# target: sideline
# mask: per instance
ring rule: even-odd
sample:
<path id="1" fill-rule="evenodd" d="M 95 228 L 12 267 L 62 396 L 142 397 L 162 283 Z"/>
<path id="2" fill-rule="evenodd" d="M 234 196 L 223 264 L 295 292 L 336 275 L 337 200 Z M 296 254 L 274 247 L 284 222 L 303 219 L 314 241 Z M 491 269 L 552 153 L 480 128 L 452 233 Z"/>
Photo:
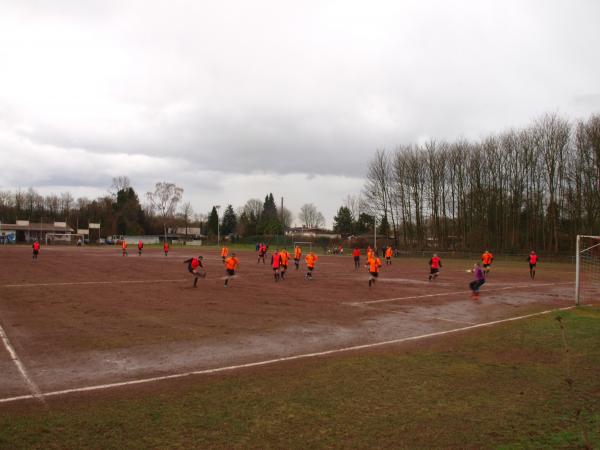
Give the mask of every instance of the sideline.
<path id="1" fill-rule="evenodd" d="M 54 391 L 38 394 L 44 398 L 91 391 L 121 387 L 166 380 L 181 378 L 196 375 L 206 375 L 242 369 L 269 365 L 277 363 L 324 356 L 339 353 L 366 349 L 445 335 L 508 322 L 515 321 L 552 313 L 558 311 L 570 310 L 577 307 L 574 305 L 569 307 L 557 308 L 536 313 L 472 325 L 464 327 L 443 331 L 373 343 L 340 348 L 318 352 L 302 354 L 249 363 L 175 374 L 100 385 Z M 0 403 L 5 403 L 36 398 L 33 394 L 0 399 Z"/>

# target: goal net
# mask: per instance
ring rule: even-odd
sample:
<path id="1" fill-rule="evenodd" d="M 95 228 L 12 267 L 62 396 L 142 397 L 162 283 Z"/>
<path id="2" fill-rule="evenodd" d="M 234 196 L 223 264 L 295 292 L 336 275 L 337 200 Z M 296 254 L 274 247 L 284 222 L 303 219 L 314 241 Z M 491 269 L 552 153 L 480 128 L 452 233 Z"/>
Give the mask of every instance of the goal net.
<path id="1" fill-rule="evenodd" d="M 51 233 L 47 233 L 45 237 L 45 241 L 46 245 L 83 245 L 85 242 L 85 235 L 81 234 L 71 234 Z"/>
<path id="2" fill-rule="evenodd" d="M 589 301 L 600 298 L 600 236 L 590 236 L 578 235 L 576 245 L 576 285 L 575 290 L 576 304 L 578 305 L 582 302 Z"/>
<path id="3" fill-rule="evenodd" d="M 308 242 L 294 242 L 293 244 L 294 248 L 297 246 L 303 249 L 303 250 L 307 248 L 308 246 L 308 251 L 311 252 L 312 252 L 312 242 L 310 242 L 306 241 Z"/>

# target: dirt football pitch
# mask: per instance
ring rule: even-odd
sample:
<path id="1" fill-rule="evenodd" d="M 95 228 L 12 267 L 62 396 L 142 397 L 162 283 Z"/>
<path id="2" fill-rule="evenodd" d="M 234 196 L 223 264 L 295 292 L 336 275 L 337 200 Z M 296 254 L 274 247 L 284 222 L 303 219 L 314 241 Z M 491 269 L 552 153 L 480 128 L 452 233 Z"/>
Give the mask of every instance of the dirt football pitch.
<path id="1" fill-rule="evenodd" d="M 479 298 L 473 298 L 468 288 L 473 260 L 445 259 L 438 279 L 428 282 L 428 258 L 394 258 L 391 266 L 383 265 L 377 283 L 369 289 L 367 269 L 355 270 L 351 256 L 319 256 L 312 281 L 305 278 L 306 268 L 303 260 L 299 271 L 291 263 L 283 281 L 275 282 L 269 263 L 257 263 L 256 252 L 237 251 L 241 266 L 227 289 L 224 285 L 225 270 L 216 248 L 174 248 L 166 258 L 160 249 L 148 248 L 139 257 L 135 248 L 124 258 L 119 248 L 42 247 L 38 261 L 33 262 L 30 247 L 0 247 L 0 331 L 4 349 L 0 351 L 0 409 L 6 413 L 27 403 L 32 405 L 93 394 L 94 398 L 134 395 L 137 389 L 157 383 L 177 383 L 184 379 L 251 370 L 256 367 L 275 371 L 287 364 L 296 366 L 304 361 L 375 351 L 379 349 L 443 340 L 448 336 L 487 329 L 499 323 L 574 306 L 574 265 L 540 262 L 535 280 L 530 279 L 527 262 L 495 261 Z M 208 275 L 195 288 L 184 259 L 202 254 Z M 585 291 L 586 302 L 600 298 L 597 291 Z"/>

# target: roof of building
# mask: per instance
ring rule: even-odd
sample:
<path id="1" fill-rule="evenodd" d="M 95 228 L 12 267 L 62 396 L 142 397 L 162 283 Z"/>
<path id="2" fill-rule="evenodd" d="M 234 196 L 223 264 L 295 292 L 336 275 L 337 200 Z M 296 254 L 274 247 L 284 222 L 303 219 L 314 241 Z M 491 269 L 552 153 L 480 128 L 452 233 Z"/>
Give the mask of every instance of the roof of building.
<path id="1" fill-rule="evenodd" d="M 6 224 L 4 223 L 0 225 L 0 228 L 4 230 L 19 231 L 32 231 L 55 232 L 66 232 L 71 233 L 75 231 L 67 226 L 58 226 L 53 223 L 29 223 L 28 225 L 14 224 Z"/>

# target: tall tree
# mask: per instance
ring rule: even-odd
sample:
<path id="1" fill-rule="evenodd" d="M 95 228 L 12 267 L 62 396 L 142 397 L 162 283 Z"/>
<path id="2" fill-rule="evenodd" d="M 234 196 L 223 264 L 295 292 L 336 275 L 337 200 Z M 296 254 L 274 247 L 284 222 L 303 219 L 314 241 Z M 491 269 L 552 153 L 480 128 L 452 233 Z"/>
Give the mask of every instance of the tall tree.
<path id="1" fill-rule="evenodd" d="M 225 210 L 222 221 L 221 229 L 222 235 L 227 235 L 232 233 L 236 231 L 237 222 L 237 218 L 233 209 L 232 205 L 228 205 Z"/>
<path id="2" fill-rule="evenodd" d="M 262 234 L 271 235 L 283 233 L 283 228 L 272 193 L 266 196 L 263 204 L 263 208 L 259 222 L 257 231 Z"/>
<path id="3" fill-rule="evenodd" d="M 301 208 L 298 217 L 304 227 L 309 228 L 317 228 L 325 226 L 325 220 L 323 215 L 319 212 L 314 204 L 310 203 L 308 204 L 304 204 Z"/>
<path id="4" fill-rule="evenodd" d="M 339 209 L 337 214 L 334 218 L 333 230 L 338 233 L 345 234 L 349 234 L 353 233 L 353 220 L 351 211 L 348 207 L 342 206 Z"/>
<path id="5" fill-rule="evenodd" d="M 182 197 L 183 189 L 172 183 L 166 182 L 159 182 L 155 184 L 155 192 L 147 192 L 147 198 L 151 206 L 152 210 L 156 212 L 158 216 L 162 221 L 164 233 L 166 237 L 166 228 L 167 222 L 173 219 L 177 205 Z"/>
<path id="6" fill-rule="evenodd" d="M 214 205 L 208 217 L 208 224 L 207 222 L 208 232 L 216 236 L 219 230 L 219 219 L 217 209 Z"/>
<path id="7" fill-rule="evenodd" d="M 118 191 L 115 202 L 113 204 L 114 216 L 116 220 L 116 230 L 117 234 L 128 235 L 132 235 L 144 234 L 144 215 L 138 197 L 133 188 L 129 187 Z"/>

